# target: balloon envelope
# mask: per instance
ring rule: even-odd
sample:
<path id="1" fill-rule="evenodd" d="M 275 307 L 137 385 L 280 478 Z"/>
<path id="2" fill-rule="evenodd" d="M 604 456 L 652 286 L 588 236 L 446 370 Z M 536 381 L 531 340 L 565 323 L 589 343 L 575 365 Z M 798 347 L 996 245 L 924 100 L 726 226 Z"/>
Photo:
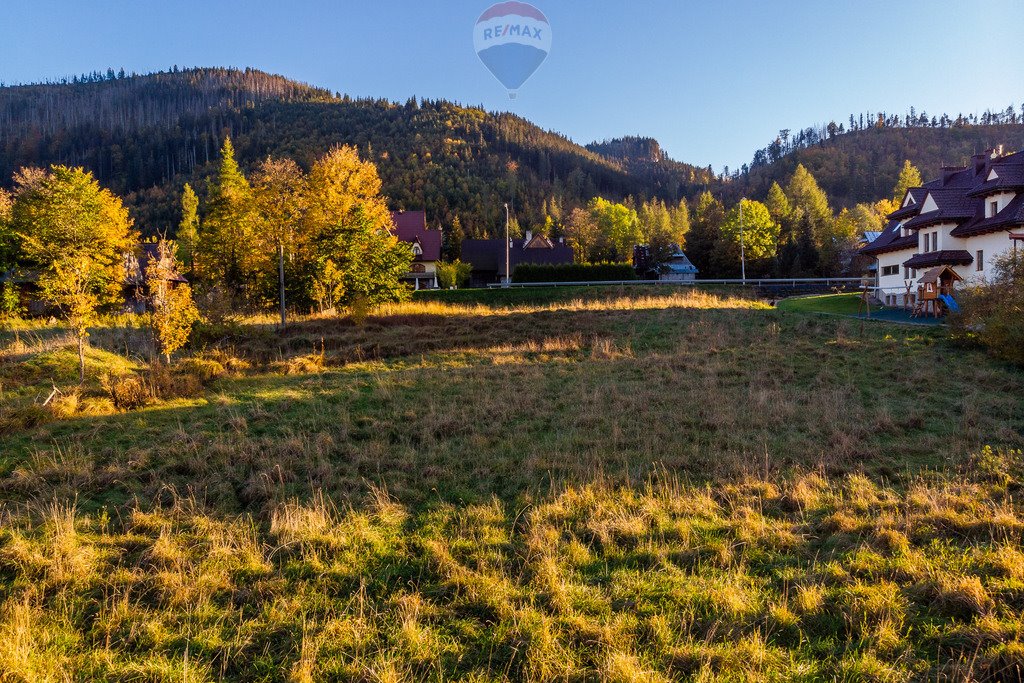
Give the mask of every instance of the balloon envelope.
<path id="1" fill-rule="evenodd" d="M 551 47 L 551 32 L 550 25 L 545 15 L 533 6 L 521 2 L 511 1 L 493 5 L 481 15 L 474 28 L 474 46 L 480 59 L 496 78 L 512 93 L 523 85 L 546 59 Z"/>

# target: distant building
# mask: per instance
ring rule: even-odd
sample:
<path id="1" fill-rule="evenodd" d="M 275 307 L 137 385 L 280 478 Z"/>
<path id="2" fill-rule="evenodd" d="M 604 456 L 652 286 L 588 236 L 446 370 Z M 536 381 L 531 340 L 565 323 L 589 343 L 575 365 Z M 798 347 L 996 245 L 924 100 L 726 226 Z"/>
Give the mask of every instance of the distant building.
<path id="1" fill-rule="evenodd" d="M 663 281 L 671 281 L 686 282 L 695 280 L 699 271 L 692 263 L 678 245 L 674 245 L 673 252 L 665 263 L 661 266 L 659 279 Z"/>
<path id="2" fill-rule="evenodd" d="M 655 263 L 649 245 L 635 245 L 633 252 L 633 266 L 639 278 L 643 280 L 654 280 L 683 282 L 695 280 L 699 271 L 692 263 L 678 245 L 673 244 L 671 253 L 664 263 Z"/>
<path id="3" fill-rule="evenodd" d="M 123 254 L 124 278 L 121 289 L 125 312 L 144 313 L 150 304 L 150 298 L 155 286 L 171 289 L 181 284 L 187 284 L 188 280 L 178 272 L 177 265 L 168 253 L 161 253 L 159 243 L 147 242 L 139 245 L 138 251 Z M 0 283 L 9 283 L 15 287 L 21 304 L 30 316 L 44 315 L 54 308 L 44 300 L 38 284 L 41 272 L 33 270 L 12 270 L 5 273 L 0 273 Z M 153 279 L 149 267 L 155 259 L 160 259 L 160 264 L 158 282 Z"/>
<path id="4" fill-rule="evenodd" d="M 944 168 L 940 178 L 907 191 L 898 210 L 888 216 L 889 222 L 879 236 L 860 250 L 860 254 L 871 257 L 874 261 L 873 272 L 879 300 L 890 305 L 913 306 L 919 298 L 918 286 L 922 284 L 919 274 L 941 266 L 948 266 L 967 284 L 991 279 L 996 258 L 1013 249 L 1012 233 L 1024 227 L 1024 152 L 1004 155 L 999 148 L 972 157 L 970 166 Z"/>
<path id="5" fill-rule="evenodd" d="M 470 286 L 477 287 L 502 282 L 505 277 L 506 247 L 504 239 L 492 239 L 490 240 L 463 240 L 461 247 L 461 260 L 472 265 Z M 574 262 L 574 252 L 561 238 L 554 240 L 540 235 L 534 236 L 531 231 L 526 231 L 524 239 L 510 239 L 509 261 L 513 276 L 517 265 L 524 264 L 553 265 L 570 264 Z"/>
<path id="6" fill-rule="evenodd" d="M 395 234 L 400 241 L 411 245 L 414 257 L 410 270 L 401 279 L 410 283 L 416 290 L 438 288 L 436 265 L 441 259 L 442 233 L 441 229 L 428 229 L 425 211 L 396 211 L 391 214 L 395 229 Z"/>
<path id="7" fill-rule="evenodd" d="M 125 279 L 123 290 L 125 309 L 131 312 L 144 313 L 150 305 L 150 298 L 156 287 L 171 289 L 181 284 L 187 284 L 188 280 L 179 273 L 175 262 L 169 251 L 161 251 L 159 242 L 148 242 L 140 245 L 139 253 L 129 253 L 124 256 Z M 158 267 L 151 272 L 150 266 L 157 262 Z M 154 281 L 154 271 L 160 273 Z"/>

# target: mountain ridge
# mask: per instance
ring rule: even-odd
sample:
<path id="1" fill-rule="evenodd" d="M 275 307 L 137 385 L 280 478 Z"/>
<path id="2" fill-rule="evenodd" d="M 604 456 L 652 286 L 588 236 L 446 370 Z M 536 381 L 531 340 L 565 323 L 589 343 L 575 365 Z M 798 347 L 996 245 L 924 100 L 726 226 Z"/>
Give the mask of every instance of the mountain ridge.
<path id="1" fill-rule="evenodd" d="M 117 193 L 122 194 L 144 232 L 174 232 L 181 185 L 190 181 L 201 193 L 223 138 L 231 135 L 243 168 L 268 155 L 290 156 L 306 167 L 333 144 L 352 144 L 377 164 L 393 208 L 426 208 L 432 223 L 450 224 L 458 215 L 468 237 L 490 237 L 504 222 L 503 204 L 509 201 L 519 224 L 537 227 L 600 194 L 611 200 L 660 198 L 672 204 L 708 188 L 732 202 L 743 196 L 763 198 L 773 181 L 784 185 L 798 163 L 808 167 L 837 208 L 888 196 L 905 158 L 918 166 L 926 177 L 937 175 L 940 166 L 964 159 L 988 146 L 1024 149 L 1024 125 L 967 125 L 952 127 L 872 127 L 823 138 L 730 178 L 717 176 L 711 169 L 671 159 L 655 138 L 632 135 L 581 145 L 555 131 L 543 129 L 517 115 L 447 101 L 358 99 L 254 68 L 202 67 L 141 75 L 105 72 L 49 83 L 0 86 L 0 184 L 6 184 L 19 166 L 58 163 L 84 166 Z"/>

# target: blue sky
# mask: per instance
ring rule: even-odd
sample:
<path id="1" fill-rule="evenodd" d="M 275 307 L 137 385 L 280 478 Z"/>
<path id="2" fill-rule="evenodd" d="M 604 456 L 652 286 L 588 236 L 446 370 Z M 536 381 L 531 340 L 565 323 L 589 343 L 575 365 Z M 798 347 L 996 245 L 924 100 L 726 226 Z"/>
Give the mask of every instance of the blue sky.
<path id="1" fill-rule="evenodd" d="M 583 143 L 627 134 L 655 136 L 673 157 L 696 164 L 738 167 L 783 128 L 798 128 L 868 110 L 964 113 L 1024 104 L 1024 60 L 1020 52 L 1024 5 L 1020 0 L 879 0 L 802 2 L 657 0 L 630 3 L 601 0 L 533 0 L 552 23 L 553 46 L 548 59 L 513 103 L 476 58 L 472 44 L 472 25 L 491 1 L 301 0 L 282 2 L 218 0 L 8 0 L 0 17 L 0 81 L 7 83 L 36 81 L 111 67 L 141 72 L 193 65 L 251 66 L 354 95 L 406 100 L 412 94 L 511 111 Z"/>

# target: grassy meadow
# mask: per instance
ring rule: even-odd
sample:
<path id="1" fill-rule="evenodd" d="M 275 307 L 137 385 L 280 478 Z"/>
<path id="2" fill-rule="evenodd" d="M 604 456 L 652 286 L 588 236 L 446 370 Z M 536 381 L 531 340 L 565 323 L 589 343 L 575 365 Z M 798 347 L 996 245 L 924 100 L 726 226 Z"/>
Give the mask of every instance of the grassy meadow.
<path id="1" fill-rule="evenodd" d="M 175 368 L 153 370 L 131 353 L 146 331 L 128 319 L 93 330 L 86 384 L 81 385 L 67 331 L 40 323 L 3 334 L 0 350 L 0 681 L 318 681 L 1019 680 L 1024 666 L 1024 509 L 1016 497 L 1024 477 L 1024 375 L 976 351 L 955 347 L 937 330 L 807 315 L 722 291 L 596 287 L 575 289 L 439 292 L 379 310 L 360 326 L 347 319 L 303 318 L 281 336 L 267 320 L 201 330 Z"/>

